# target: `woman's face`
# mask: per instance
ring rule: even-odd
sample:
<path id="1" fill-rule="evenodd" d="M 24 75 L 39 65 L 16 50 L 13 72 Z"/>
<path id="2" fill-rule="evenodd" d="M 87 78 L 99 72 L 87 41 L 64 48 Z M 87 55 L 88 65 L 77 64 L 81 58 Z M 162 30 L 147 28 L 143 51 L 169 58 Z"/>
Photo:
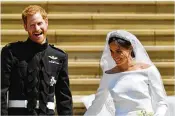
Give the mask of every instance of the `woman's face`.
<path id="1" fill-rule="evenodd" d="M 130 52 L 131 54 L 131 50 L 125 48 L 119 45 L 117 42 L 114 41 L 109 44 L 109 45 L 111 53 L 111 55 L 114 60 L 118 66 L 123 64 L 127 63 L 130 57 L 131 57 Z"/>

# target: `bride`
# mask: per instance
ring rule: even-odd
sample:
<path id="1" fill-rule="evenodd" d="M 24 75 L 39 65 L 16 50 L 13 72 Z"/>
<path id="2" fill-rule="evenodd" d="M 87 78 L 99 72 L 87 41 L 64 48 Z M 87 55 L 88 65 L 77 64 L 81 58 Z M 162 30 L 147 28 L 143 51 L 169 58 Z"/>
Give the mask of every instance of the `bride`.
<path id="1" fill-rule="evenodd" d="M 103 71 L 103 75 L 101 80 L 100 85 L 95 95 L 86 96 L 83 100 L 84 104 L 88 108 L 84 115 L 87 116 L 91 115 L 96 116 L 154 116 L 166 116 L 168 106 L 165 99 L 166 98 L 166 94 L 161 78 L 160 73 L 150 59 L 146 51 L 143 46 L 137 38 L 132 34 L 126 31 L 122 30 L 118 30 L 107 33 L 106 42 L 100 63 Z"/>

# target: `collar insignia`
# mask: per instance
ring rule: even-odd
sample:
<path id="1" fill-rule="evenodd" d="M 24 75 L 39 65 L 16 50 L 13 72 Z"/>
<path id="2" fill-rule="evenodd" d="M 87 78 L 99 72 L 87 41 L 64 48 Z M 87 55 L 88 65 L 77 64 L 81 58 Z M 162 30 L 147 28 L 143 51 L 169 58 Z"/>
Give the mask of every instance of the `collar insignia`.
<path id="1" fill-rule="evenodd" d="M 57 57 L 53 56 L 48 56 L 49 58 L 54 60 L 59 59 Z"/>

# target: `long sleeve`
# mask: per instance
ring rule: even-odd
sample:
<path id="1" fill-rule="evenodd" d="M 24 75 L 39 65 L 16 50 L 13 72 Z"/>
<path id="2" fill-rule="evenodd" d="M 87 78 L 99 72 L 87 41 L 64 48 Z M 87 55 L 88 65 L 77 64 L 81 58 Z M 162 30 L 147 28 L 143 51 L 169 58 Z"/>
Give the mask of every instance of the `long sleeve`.
<path id="1" fill-rule="evenodd" d="M 13 66 L 12 61 L 13 59 L 12 54 L 8 48 L 9 47 L 4 47 L 1 52 L 1 115 L 8 115 L 7 100 L 7 92 L 9 88 L 10 84 L 10 79 L 12 67 L 12 64 Z"/>
<path id="2" fill-rule="evenodd" d="M 101 87 L 101 83 L 105 81 L 104 80 L 103 77 L 100 82 L 99 88 L 98 89 L 96 93 L 97 94 L 92 94 L 84 97 L 83 99 L 82 97 L 82 100 L 87 109 L 87 110 L 84 115 L 85 116 L 93 115 L 96 116 L 100 113 L 101 110 L 103 105 L 104 105 L 104 100 L 105 102 L 106 97 L 103 91 L 105 90 L 103 89 L 105 88 Z"/>
<path id="3" fill-rule="evenodd" d="M 89 115 L 98 116 L 111 116 L 111 115 L 113 116 L 115 112 L 114 103 L 113 104 L 113 99 L 108 88 L 109 83 L 109 79 L 106 78 L 108 77 L 103 76 L 100 82 L 100 84 L 96 94 L 95 95 L 93 94 L 89 96 L 88 96 L 81 100 L 84 102 L 85 106 L 89 106 L 87 110 L 84 115 L 85 116 L 91 116 Z"/>
<path id="4" fill-rule="evenodd" d="M 86 96 L 88 97 L 84 98 L 84 101 L 90 102 L 92 102 L 88 104 L 92 104 L 87 110 L 84 115 L 85 116 L 93 116 L 91 115 L 96 116 L 111 116 L 110 111 L 111 110 L 112 110 L 114 109 L 110 107 L 111 105 L 110 103 L 110 106 L 108 106 L 107 105 L 110 100 L 112 100 L 111 95 L 110 97 L 110 93 L 108 89 L 103 89 L 102 91 L 102 89 L 95 94 L 96 95 L 92 94 L 91 96 Z"/>
<path id="5" fill-rule="evenodd" d="M 166 94 L 161 78 L 160 74 L 156 67 L 153 67 L 153 70 L 150 70 L 150 72 L 148 72 L 149 79 L 149 83 L 151 94 L 152 101 L 153 107 L 155 111 L 155 112 L 154 116 L 165 116 L 165 115 L 167 111 L 168 106 L 166 102 Z"/>
<path id="6" fill-rule="evenodd" d="M 68 58 L 66 54 L 66 57 L 64 61 L 63 60 L 63 65 L 59 75 L 58 81 L 57 81 L 55 93 L 56 93 L 56 99 L 57 109 L 58 115 L 73 115 L 72 100 L 72 95 L 70 89 L 69 83 L 68 70 Z"/>

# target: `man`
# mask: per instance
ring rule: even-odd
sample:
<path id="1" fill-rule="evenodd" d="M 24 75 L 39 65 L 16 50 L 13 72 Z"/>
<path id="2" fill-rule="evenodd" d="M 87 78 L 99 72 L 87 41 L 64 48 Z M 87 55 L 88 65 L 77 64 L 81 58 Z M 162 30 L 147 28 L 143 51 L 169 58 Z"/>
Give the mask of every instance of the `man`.
<path id="1" fill-rule="evenodd" d="M 39 6 L 32 5 L 27 7 L 26 7 L 22 13 L 22 18 L 24 23 L 24 27 L 27 32 L 29 36 L 27 40 L 23 42 L 19 42 L 11 43 L 3 48 L 1 54 L 1 100 L 1 114 L 4 115 L 53 115 L 55 114 L 54 110 L 55 108 L 54 99 L 54 95 L 56 98 L 56 103 L 57 111 L 58 115 L 73 115 L 72 108 L 72 97 L 71 92 L 69 87 L 68 68 L 68 57 L 66 53 L 59 49 L 52 46 L 48 44 L 48 41 L 46 37 L 48 25 L 48 21 L 47 14 L 44 9 Z M 8 90 L 8 95 L 6 94 Z"/>

